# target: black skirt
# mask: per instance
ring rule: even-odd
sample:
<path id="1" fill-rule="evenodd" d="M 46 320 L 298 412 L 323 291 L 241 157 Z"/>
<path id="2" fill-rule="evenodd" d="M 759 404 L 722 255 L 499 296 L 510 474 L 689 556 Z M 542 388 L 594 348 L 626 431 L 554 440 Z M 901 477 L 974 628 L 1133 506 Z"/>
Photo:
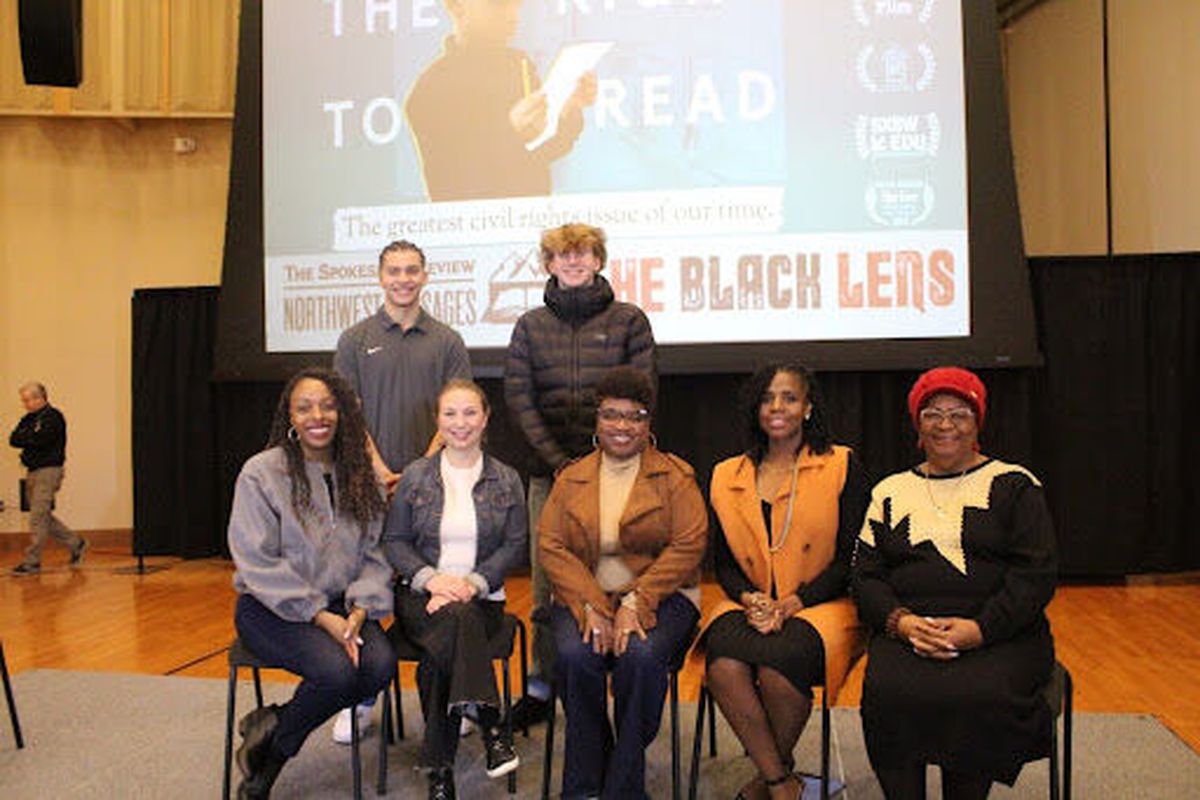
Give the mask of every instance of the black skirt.
<path id="1" fill-rule="evenodd" d="M 718 658 L 728 658 L 756 666 L 767 666 L 784 675 L 798 689 L 810 695 L 812 687 L 822 685 L 824 678 L 824 647 L 819 634 L 811 624 L 799 618 L 789 618 L 778 633 L 763 634 L 752 628 L 742 610 L 732 610 L 723 614 L 711 624 L 705 634 L 704 647 L 708 664 Z"/>

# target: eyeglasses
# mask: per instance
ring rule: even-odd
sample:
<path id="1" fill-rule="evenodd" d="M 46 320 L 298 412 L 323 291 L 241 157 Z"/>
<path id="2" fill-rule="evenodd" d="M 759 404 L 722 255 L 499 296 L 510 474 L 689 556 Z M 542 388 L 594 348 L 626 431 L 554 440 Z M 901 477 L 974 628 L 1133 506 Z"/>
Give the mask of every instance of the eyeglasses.
<path id="1" fill-rule="evenodd" d="M 919 414 L 920 424 L 932 427 L 948 421 L 956 427 L 965 427 L 974 419 L 975 415 L 973 411 L 967 408 L 957 408 L 949 410 L 944 410 L 933 407 L 922 409 Z"/>
<path id="2" fill-rule="evenodd" d="M 633 424 L 637 424 L 647 422 L 650 417 L 650 413 L 645 409 L 638 409 L 631 411 L 622 411 L 610 408 L 600 408 L 597 413 L 598 417 L 603 421 L 613 423 L 620 421 L 624 421 Z"/>

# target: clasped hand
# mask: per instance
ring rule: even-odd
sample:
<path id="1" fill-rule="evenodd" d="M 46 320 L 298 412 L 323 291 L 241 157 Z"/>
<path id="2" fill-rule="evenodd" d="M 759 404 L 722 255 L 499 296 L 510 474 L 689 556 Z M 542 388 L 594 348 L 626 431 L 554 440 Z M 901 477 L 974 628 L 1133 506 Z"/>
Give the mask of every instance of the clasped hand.
<path id="1" fill-rule="evenodd" d="M 359 664 L 359 650 L 363 642 L 360 633 L 361 627 L 366 618 L 366 612 L 362 609 L 356 608 L 345 617 L 328 610 L 322 610 L 314 617 L 313 621 L 343 647 L 348 656 L 356 668 Z"/>
<path id="2" fill-rule="evenodd" d="M 635 635 L 644 640 L 648 637 L 641 624 L 635 609 L 627 606 L 620 606 L 611 620 L 589 606 L 585 610 L 585 618 L 581 639 L 586 644 L 590 644 L 594 653 L 601 655 L 613 654 L 619 657 L 626 652 L 631 637 Z"/>
<path id="3" fill-rule="evenodd" d="M 431 595 L 425 607 L 428 614 L 432 614 L 449 603 L 456 602 L 468 602 L 476 597 L 477 591 L 476 586 L 465 578 L 446 574 L 438 573 L 425 584 L 425 589 Z"/>
<path id="4" fill-rule="evenodd" d="M 950 660 L 959 656 L 962 651 L 978 648 L 983 642 L 982 631 L 974 620 L 955 617 L 925 617 L 914 614 L 906 614 L 898 620 L 896 628 L 901 637 L 910 643 L 914 652 L 919 656 L 941 660 Z"/>
<path id="5" fill-rule="evenodd" d="M 743 592 L 742 599 L 748 623 L 759 633 L 766 634 L 779 632 L 786 621 L 801 609 L 802 605 L 796 595 L 790 594 L 777 601 L 763 592 Z"/>

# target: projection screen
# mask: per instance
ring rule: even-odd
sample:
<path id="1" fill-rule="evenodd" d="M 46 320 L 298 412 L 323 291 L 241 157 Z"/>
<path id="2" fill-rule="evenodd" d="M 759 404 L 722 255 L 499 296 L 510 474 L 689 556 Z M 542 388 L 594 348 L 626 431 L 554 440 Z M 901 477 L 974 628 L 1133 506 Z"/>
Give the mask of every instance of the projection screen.
<path id="1" fill-rule="evenodd" d="M 243 38 L 236 149 L 256 120 L 243 120 L 243 91 L 261 90 L 262 232 L 257 292 L 229 291 L 238 308 L 248 295 L 260 301 L 261 357 L 332 351 L 340 331 L 378 309 L 378 250 L 393 239 L 413 240 L 428 254 L 427 310 L 462 333 L 476 364 L 497 364 L 517 316 L 540 303 L 545 279 L 537 248 L 541 230 L 573 220 L 602 226 L 610 239 L 604 273 L 619 299 L 635 303 L 649 314 L 668 371 L 736 370 L 764 347 L 805 348 L 818 366 L 912 366 L 927 353 L 958 353 L 960 362 L 995 364 L 1036 362 L 998 73 L 994 22 L 951 0 L 268 0 L 243 4 L 243 23 L 262 39 Z M 243 286 L 253 241 L 235 233 L 227 244 L 225 284 Z M 968 147 L 967 112 L 991 140 Z M 998 246 L 980 253 L 979 212 Z M 974 109 L 969 69 L 976 65 Z"/>

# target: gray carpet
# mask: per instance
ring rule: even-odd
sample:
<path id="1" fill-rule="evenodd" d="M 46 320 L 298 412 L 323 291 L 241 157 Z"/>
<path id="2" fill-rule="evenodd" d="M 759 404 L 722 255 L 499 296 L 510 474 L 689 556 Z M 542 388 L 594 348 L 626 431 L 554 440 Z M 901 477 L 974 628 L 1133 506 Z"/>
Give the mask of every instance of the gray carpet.
<path id="1" fill-rule="evenodd" d="M 35 670 L 16 675 L 14 682 L 27 748 L 17 751 L 6 719 L 0 718 L 0 795 L 9 800 L 28 798 L 217 798 L 220 790 L 226 682 L 220 680 L 102 673 Z M 1200 758 L 1154 718 L 1142 715 L 1076 713 L 1075 790 L 1076 798 L 1182 798 L 1196 795 L 1200 782 Z M 341 797 L 350 795 L 349 749 L 330 743 L 328 725 L 317 732 L 282 773 L 275 797 Z M 834 709 L 834 773 L 847 775 L 847 797 L 860 800 L 882 796 L 865 759 L 857 709 Z M 752 770 L 723 721 L 719 723 L 719 758 L 702 760 L 699 796 L 730 799 Z M 407 692 L 404 700 L 409 737 L 389 751 L 389 797 L 424 797 L 424 779 L 412 770 L 417 758 L 420 717 L 415 696 Z M 506 797 L 504 781 L 484 777 L 478 736 L 464 740 L 459 759 L 458 796 L 480 800 Z M 537 797 L 540 785 L 543 728 L 526 739 L 516 736 L 521 761 L 518 796 Z M 649 791 L 652 798 L 670 797 L 669 719 L 650 751 Z M 1015 788 L 997 787 L 992 798 L 1043 798 L 1047 796 L 1047 761 L 1028 765 Z M 815 717 L 796 752 L 800 768 L 816 769 L 819 726 Z M 373 797 L 378 733 L 371 732 L 363 749 L 365 797 Z M 694 703 L 681 708 L 685 781 L 694 721 Z M 292 689 L 286 684 L 265 683 L 268 700 L 284 701 Z M 239 715 L 253 706 L 249 682 L 240 686 Z M 556 765 L 561 767 L 561 717 Z"/>

